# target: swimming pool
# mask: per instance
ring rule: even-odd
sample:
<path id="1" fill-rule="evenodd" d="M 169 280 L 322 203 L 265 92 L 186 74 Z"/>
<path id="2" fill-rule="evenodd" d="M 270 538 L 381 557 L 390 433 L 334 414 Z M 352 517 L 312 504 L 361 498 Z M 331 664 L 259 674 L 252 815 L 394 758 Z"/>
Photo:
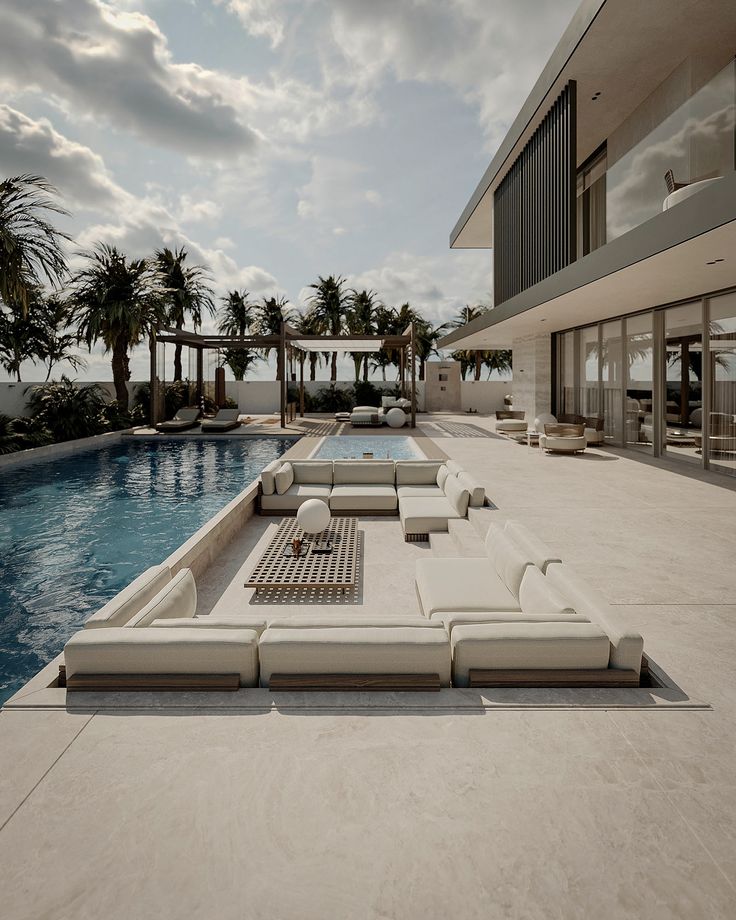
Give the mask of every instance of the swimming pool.
<path id="1" fill-rule="evenodd" d="M 62 649 L 66 640 L 90 615 L 149 566 L 161 562 L 250 483 L 267 463 L 283 454 L 294 441 L 280 438 L 215 440 L 120 442 L 107 448 L 0 471 L 0 705 Z"/>
<path id="2" fill-rule="evenodd" d="M 367 436 L 329 436 L 325 438 L 313 456 L 322 459 L 343 459 L 362 458 L 365 452 L 372 452 L 375 459 L 424 459 L 424 455 L 411 437 L 393 436 Z"/>

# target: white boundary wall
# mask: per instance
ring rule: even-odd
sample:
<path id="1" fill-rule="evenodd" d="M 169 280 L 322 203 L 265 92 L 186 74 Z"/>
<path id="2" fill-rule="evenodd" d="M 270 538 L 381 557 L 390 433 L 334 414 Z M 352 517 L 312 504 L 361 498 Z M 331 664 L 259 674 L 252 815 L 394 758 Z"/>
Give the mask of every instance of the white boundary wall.
<path id="1" fill-rule="evenodd" d="M 280 385 L 277 381 L 229 381 L 225 382 L 227 396 L 236 400 L 241 411 L 248 414 L 267 414 L 279 411 Z M 461 410 L 474 409 L 483 414 L 490 414 L 503 407 L 503 397 L 512 391 L 512 381 L 464 381 L 461 385 Z M 17 383 L 0 382 L 0 413 L 13 417 L 27 415 L 29 411 L 27 403 L 29 388 L 41 384 L 37 381 Z M 311 394 L 316 394 L 319 390 L 329 387 L 329 381 L 305 381 L 305 390 Z M 395 381 L 371 381 L 376 388 L 391 391 L 396 387 Z M 418 408 L 422 412 L 424 396 L 424 381 L 417 381 Z M 97 383 L 114 398 L 113 384 L 108 380 Z M 353 381 L 338 381 L 337 386 L 343 390 L 353 386 Z M 128 388 L 132 398 L 135 388 L 143 381 L 129 381 Z M 298 388 L 298 383 L 290 382 L 289 387 Z"/>

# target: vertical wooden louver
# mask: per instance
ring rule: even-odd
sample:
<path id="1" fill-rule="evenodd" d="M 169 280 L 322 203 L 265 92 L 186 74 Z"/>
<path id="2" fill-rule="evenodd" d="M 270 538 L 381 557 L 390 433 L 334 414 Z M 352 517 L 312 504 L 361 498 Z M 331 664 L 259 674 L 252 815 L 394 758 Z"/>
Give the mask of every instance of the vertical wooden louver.
<path id="1" fill-rule="evenodd" d="M 494 192 L 494 300 L 498 305 L 575 261 L 577 248 L 576 237 L 576 82 L 570 80 Z"/>

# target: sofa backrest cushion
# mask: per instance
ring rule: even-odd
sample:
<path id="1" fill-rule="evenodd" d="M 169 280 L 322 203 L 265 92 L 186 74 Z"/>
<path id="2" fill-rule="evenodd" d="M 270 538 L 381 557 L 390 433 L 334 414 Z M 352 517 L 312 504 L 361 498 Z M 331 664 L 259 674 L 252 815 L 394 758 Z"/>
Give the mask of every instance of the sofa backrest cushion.
<path id="1" fill-rule="evenodd" d="M 444 485 L 447 478 L 449 474 L 449 471 L 446 464 L 442 463 L 437 471 L 436 479 L 436 483 L 440 488 L 444 490 Z"/>
<path id="2" fill-rule="evenodd" d="M 274 475 L 275 486 L 277 494 L 282 495 L 287 492 L 294 482 L 294 471 L 291 463 L 285 462 L 281 467 Z"/>
<path id="3" fill-rule="evenodd" d="M 395 465 L 393 460 L 335 460 L 334 465 L 334 484 L 395 484 Z"/>
<path id="4" fill-rule="evenodd" d="M 311 484 L 332 485 L 333 481 L 333 464 L 331 460 L 295 460 L 290 462 L 294 473 L 294 482 L 298 484 Z"/>
<path id="5" fill-rule="evenodd" d="M 186 568 L 179 571 L 172 579 L 143 609 L 126 624 L 127 627 L 147 627 L 155 620 L 169 618 L 193 618 L 196 612 L 197 600 L 196 582 L 190 569 Z"/>
<path id="6" fill-rule="evenodd" d="M 485 540 L 486 551 L 499 577 L 512 594 L 518 599 L 521 583 L 525 569 L 533 563 L 517 544 L 512 541 L 499 524 L 492 523 L 489 527 Z"/>
<path id="7" fill-rule="evenodd" d="M 463 468 L 457 461 L 448 459 L 444 462 L 450 474 L 454 475 L 458 475 L 462 472 L 464 472 Z"/>
<path id="8" fill-rule="evenodd" d="M 538 616 L 548 616 L 552 618 L 562 615 L 572 615 L 576 612 L 563 596 L 543 574 L 540 569 L 532 564 L 525 569 L 522 579 L 519 592 L 519 604 L 523 614 Z"/>
<path id="9" fill-rule="evenodd" d="M 135 615 L 139 613 L 162 588 L 171 581 L 171 573 L 168 566 L 162 564 L 149 568 L 88 619 L 85 623 L 85 628 L 116 627 L 122 627 Z"/>
<path id="10" fill-rule="evenodd" d="M 178 421 L 184 421 L 191 422 L 196 421 L 201 411 L 197 408 L 180 408 L 175 414 L 174 419 Z"/>
<path id="11" fill-rule="evenodd" d="M 375 414 L 379 412 L 379 408 L 375 406 L 357 406 L 352 409 L 352 412 L 359 413 L 373 413 Z"/>
<path id="12" fill-rule="evenodd" d="M 261 472 L 261 477 L 262 493 L 265 495 L 272 495 L 275 491 L 275 485 L 274 474 L 282 466 L 282 461 L 278 459 L 268 464 Z"/>
<path id="13" fill-rule="evenodd" d="M 379 628 L 394 628 L 398 627 L 411 628 L 435 628 L 438 624 L 444 628 L 442 620 L 430 620 L 422 615 L 412 616 L 373 617 L 367 616 L 343 617 L 294 617 L 274 618 L 268 622 L 268 629 L 306 629 L 368 627 Z"/>
<path id="14" fill-rule="evenodd" d="M 462 486 L 457 476 L 449 475 L 445 480 L 444 488 L 444 492 L 448 500 L 457 513 L 462 517 L 466 516 L 470 495 L 469 491 Z"/>
<path id="15" fill-rule="evenodd" d="M 463 471 L 457 477 L 459 482 L 464 488 L 468 490 L 470 496 L 468 504 L 472 507 L 482 507 L 485 502 L 485 488 L 481 485 L 467 473 Z"/>
<path id="16" fill-rule="evenodd" d="M 525 526 L 515 521 L 507 521 L 504 529 L 506 533 L 524 552 L 528 554 L 530 559 L 542 572 L 546 572 L 547 566 L 551 563 L 561 561 L 560 555 L 556 553 L 543 541 L 535 534 Z"/>
<path id="17" fill-rule="evenodd" d="M 397 486 L 406 485 L 432 485 L 436 484 L 438 470 L 441 465 L 441 461 L 415 460 L 400 460 L 396 462 L 396 482 Z"/>

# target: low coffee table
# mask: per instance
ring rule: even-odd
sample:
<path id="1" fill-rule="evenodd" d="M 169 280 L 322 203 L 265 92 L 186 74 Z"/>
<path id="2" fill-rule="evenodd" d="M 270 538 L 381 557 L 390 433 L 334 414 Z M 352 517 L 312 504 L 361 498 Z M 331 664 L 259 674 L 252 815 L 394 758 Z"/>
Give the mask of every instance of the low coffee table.
<path id="1" fill-rule="evenodd" d="M 326 588 L 343 590 L 355 587 L 357 577 L 358 519 L 354 517 L 333 517 L 320 538 L 333 544 L 332 552 L 314 552 L 314 542 L 307 539 L 294 517 L 282 519 L 275 534 L 245 584 L 246 588 L 254 588 L 257 594 L 261 588 Z M 308 553 L 297 558 L 283 553 L 291 545 L 293 538 L 300 538 L 309 544 Z"/>

